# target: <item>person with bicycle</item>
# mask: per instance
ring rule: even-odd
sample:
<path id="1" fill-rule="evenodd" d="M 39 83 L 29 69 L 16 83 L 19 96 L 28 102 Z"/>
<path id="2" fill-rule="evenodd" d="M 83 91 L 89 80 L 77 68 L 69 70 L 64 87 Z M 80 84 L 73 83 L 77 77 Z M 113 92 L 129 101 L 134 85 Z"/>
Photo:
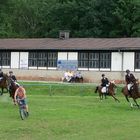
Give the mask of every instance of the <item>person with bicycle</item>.
<path id="1" fill-rule="evenodd" d="M 21 105 L 25 105 L 25 108 L 28 116 L 29 116 L 28 107 L 26 97 L 27 99 L 25 88 L 22 86 L 18 84 L 17 83 L 17 87 L 18 87 L 15 92 L 14 98 L 15 102 L 19 103 L 19 101 L 23 104 Z"/>

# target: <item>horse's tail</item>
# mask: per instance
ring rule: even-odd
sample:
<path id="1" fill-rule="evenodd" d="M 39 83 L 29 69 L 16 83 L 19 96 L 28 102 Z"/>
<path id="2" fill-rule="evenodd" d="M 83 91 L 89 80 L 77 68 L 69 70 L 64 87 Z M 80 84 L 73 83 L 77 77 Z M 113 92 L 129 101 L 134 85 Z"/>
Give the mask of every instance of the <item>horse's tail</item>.
<path id="1" fill-rule="evenodd" d="M 98 85 L 95 90 L 95 92 L 96 94 L 99 88 Z"/>

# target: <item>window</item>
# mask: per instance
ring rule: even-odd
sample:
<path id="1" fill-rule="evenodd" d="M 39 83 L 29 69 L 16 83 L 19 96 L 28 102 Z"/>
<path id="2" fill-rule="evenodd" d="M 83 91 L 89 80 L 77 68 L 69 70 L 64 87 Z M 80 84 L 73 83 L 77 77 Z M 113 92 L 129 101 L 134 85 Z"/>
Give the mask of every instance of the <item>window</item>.
<path id="1" fill-rule="evenodd" d="M 109 53 L 100 53 L 100 68 L 110 68 L 111 66 L 111 54 Z"/>
<path id="2" fill-rule="evenodd" d="M 37 65 L 37 53 L 35 52 L 30 52 L 29 55 L 29 66 L 34 67 L 38 66 Z"/>
<path id="3" fill-rule="evenodd" d="M 37 61 L 38 63 L 38 67 L 47 67 L 47 53 L 45 52 L 40 52 L 36 55 L 38 55 L 38 59 Z"/>
<path id="4" fill-rule="evenodd" d="M 135 55 L 135 67 L 136 69 L 140 69 L 140 52 L 136 52 Z"/>
<path id="5" fill-rule="evenodd" d="M 55 52 L 49 52 L 48 55 L 48 67 L 57 67 L 57 53 Z"/>
<path id="6" fill-rule="evenodd" d="M 81 52 L 79 52 L 78 55 L 78 67 L 81 68 L 110 68 L 111 66 L 111 53 L 105 52 L 106 53 L 98 52 L 87 52 L 89 53 L 85 52 L 87 53 Z"/>
<path id="7" fill-rule="evenodd" d="M 78 67 L 81 68 L 88 68 L 88 63 L 89 65 L 88 58 L 88 53 L 78 53 Z"/>
<path id="8" fill-rule="evenodd" d="M 99 68 L 99 53 L 89 53 L 89 68 Z"/>
<path id="9" fill-rule="evenodd" d="M 10 66 L 10 62 L 11 54 L 10 52 L 0 52 L 0 66 Z"/>
<path id="10" fill-rule="evenodd" d="M 57 52 L 29 52 L 29 67 L 57 67 Z"/>

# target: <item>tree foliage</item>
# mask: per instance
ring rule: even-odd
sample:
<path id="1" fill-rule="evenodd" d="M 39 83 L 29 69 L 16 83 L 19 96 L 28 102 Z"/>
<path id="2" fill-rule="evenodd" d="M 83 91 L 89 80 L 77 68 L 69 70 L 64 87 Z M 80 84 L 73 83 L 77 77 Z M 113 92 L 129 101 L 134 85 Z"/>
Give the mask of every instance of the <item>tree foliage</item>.
<path id="1" fill-rule="evenodd" d="M 35 38 L 48 37 L 58 37 L 59 30 L 70 30 L 71 37 L 140 37 L 140 0 L 31 0 L 1 0 L 0 9 L 0 38 L 14 38 L 18 37 L 23 38 L 28 38 L 28 37 L 32 38 L 37 37 Z"/>

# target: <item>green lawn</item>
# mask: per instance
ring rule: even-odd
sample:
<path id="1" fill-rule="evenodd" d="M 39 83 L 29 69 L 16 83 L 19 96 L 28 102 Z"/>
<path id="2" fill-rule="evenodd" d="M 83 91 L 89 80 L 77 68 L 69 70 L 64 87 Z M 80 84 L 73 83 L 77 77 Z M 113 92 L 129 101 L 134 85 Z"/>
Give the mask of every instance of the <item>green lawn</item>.
<path id="1" fill-rule="evenodd" d="M 30 85 L 24 85 L 27 91 L 30 114 L 29 118 L 25 120 L 21 120 L 19 116 L 18 107 L 13 105 L 12 101 L 8 96 L 8 94 L 4 94 L 4 95 L 0 97 L 0 140 L 56 140 L 133 140 L 140 140 L 140 110 L 136 108 L 131 109 L 129 105 L 124 98 L 120 93 L 121 87 L 118 90 L 117 96 L 121 103 L 115 102 L 110 96 L 107 100 L 100 101 L 98 95 L 94 93 L 94 86 L 90 85 L 64 85 L 60 84 L 46 85 L 35 85 L 35 82 Z"/>

